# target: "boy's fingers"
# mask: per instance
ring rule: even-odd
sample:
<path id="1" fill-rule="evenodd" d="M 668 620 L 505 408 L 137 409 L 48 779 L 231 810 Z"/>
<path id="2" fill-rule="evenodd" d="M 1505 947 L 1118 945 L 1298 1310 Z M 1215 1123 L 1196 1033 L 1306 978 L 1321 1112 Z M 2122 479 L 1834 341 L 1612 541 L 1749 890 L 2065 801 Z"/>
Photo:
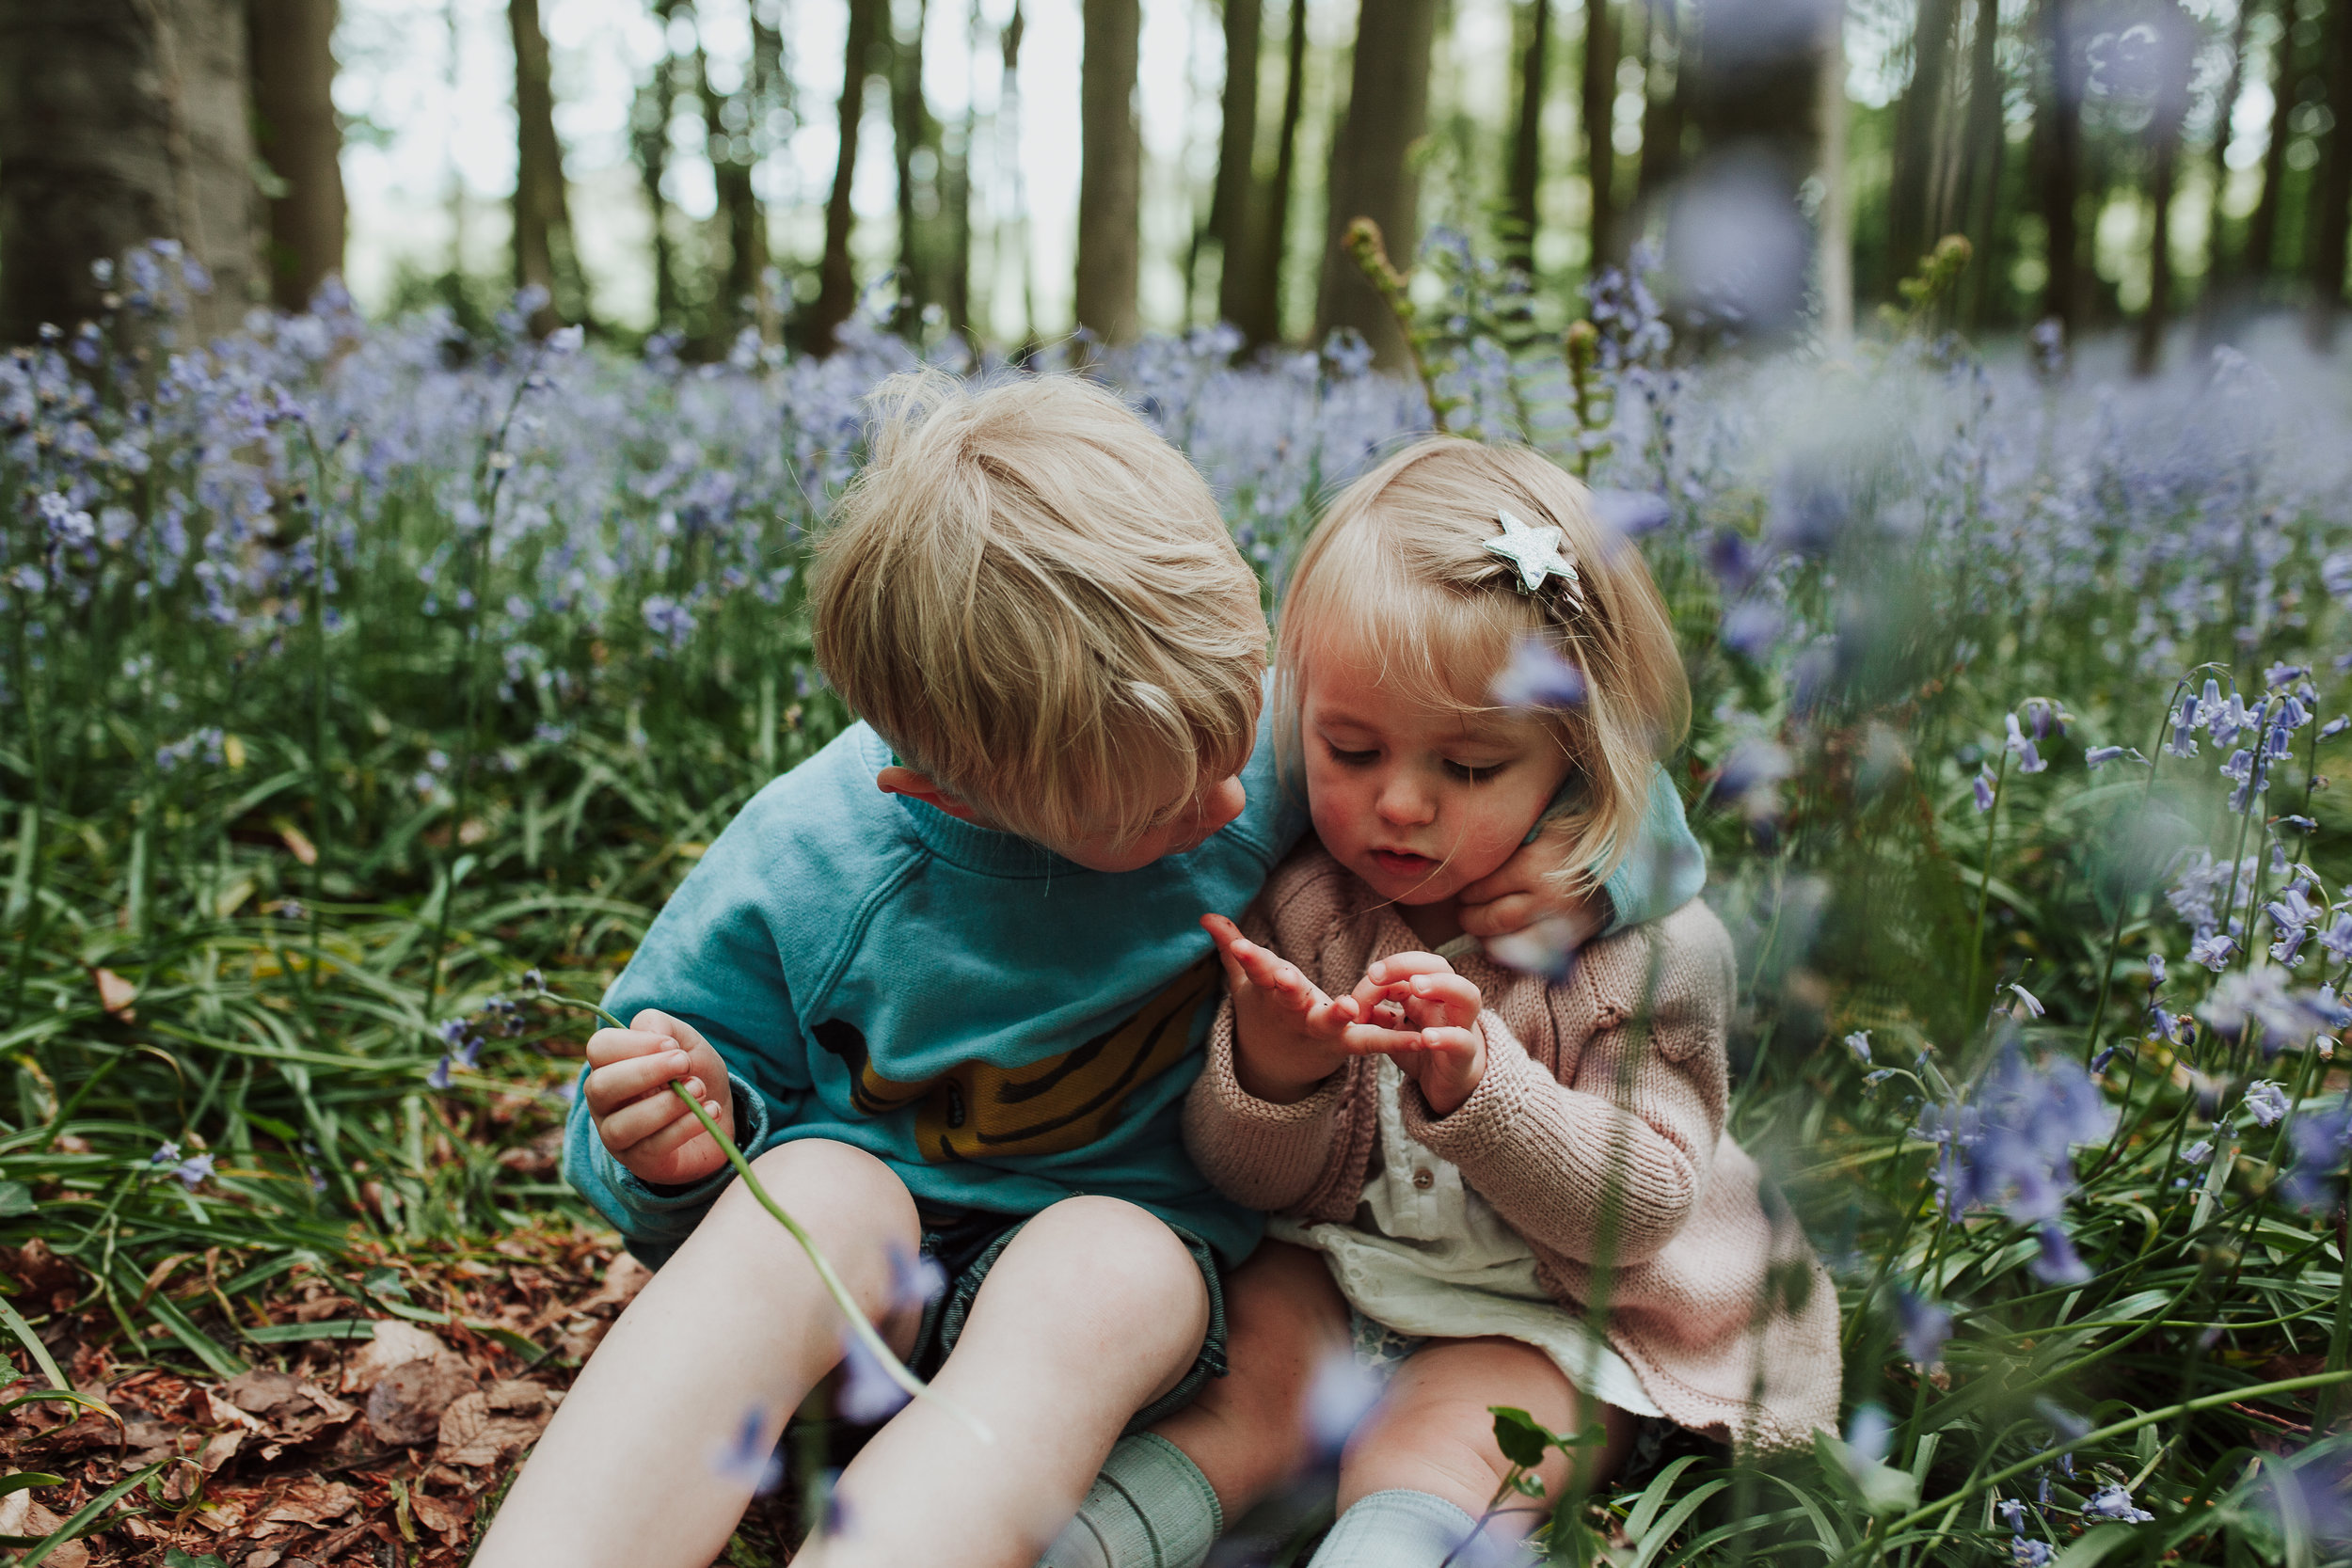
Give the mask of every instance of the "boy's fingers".
<path id="1" fill-rule="evenodd" d="M 677 1048 L 677 1043 L 666 1034 L 649 1031 L 602 1028 L 590 1037 L 586 1049 L 587 1058 L 593 1067 L 601 1067 L 611 1063 Z"/>
<path id="2" fill-rule="evenodd" d="M 644 1145 L 664 1130 L 681 1122 L 698 1126 L 675 1096 L 665 1093 L 626 1104 L 596 1123 L 608 1149 L 636 1158 Z"/>
<path id="3" fill-rule="evenodd" d="M 1514 892 L 1481 903 L 1462 902 L 1458 907 L 1457 917 L 1464 933 L 1483 940 L 1515 933 L 1528 927 L 1545 913 L 1534 895 Z"/>
<path id="4" fill-rule="evenodd" d="M 600 1117 L 691 1072 L 691 1057 L 683 1051 L 671 1051 L 657 1054 L 632 1057 L 594 1069 L 588 1076 L 584 1091 L 592 1114 Z"/>
<path id="5" fill-rule="evenodd" d="M 704 1152 L 695 1148 L 698 1140 L 708 1145 L 707 1153 L 717 1154 L 717 1146 L 696 1119 L 673 1099 L 672 1104 L 677 1113 L 675 1119 L 630 1147 L 628 1152 L 632 1168 L 643 1165 L 675 1171 L 682 1165 L 691 1165 L 695 1155 Z M 655 1180 L 670 1180 L 671 1177 L 660 1177 Z"/>

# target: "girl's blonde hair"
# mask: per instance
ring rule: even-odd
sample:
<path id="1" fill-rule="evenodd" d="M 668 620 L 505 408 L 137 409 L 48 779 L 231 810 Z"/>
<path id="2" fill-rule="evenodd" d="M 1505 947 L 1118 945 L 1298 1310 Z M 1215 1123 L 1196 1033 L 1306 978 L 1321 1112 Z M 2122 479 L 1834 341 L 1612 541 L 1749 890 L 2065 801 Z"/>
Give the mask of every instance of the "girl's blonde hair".
<path id="1" fill-rule="evenodd" d="M 1668 618 L 1638 549 L 1596 518 L 1589 490 L 1532 449 L 1435 436 L 1403 450 L 1344 489 L 1301 551 L 1281 610 L 1276 658 L 1277 746 L 1285 779 L 1297 778 L 1304 680 L 1318 660 L 1338 656 L 1375 660 L 1380 685 L 1401 701 L 1484 714 L 1504 710 L 1488 689 L 1521 641 L 1534 637 L 1581 673 L 1587 690 L 1581 705 L 1543 714 L 1583 786 L 1547 823 L 1547 837 L 1563 847 L 1567 888 L 1584 893 L 1612 874 L 1633 844 L 1659 757 L 1677 744 L 1689 723 L 1689 689 Z M 1581 578 L 1581 602 L 1554 577 L 1534 595 L 1519 593 L 1512 563 L 1487 551 L 1505 511 L 1531 527 L 1557 526 Z"/>

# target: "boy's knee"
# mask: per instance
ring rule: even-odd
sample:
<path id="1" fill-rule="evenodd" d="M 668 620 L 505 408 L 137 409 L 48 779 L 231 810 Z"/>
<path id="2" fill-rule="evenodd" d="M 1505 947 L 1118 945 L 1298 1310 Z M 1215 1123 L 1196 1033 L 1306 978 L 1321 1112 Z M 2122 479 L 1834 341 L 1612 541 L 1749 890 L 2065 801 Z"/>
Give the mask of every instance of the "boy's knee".
<path id="1" fill-rule="evenodd" d="M 1167 1223 L 1136 1205 L 1116 1198 L 1090 1195 L 1065 1199 L 1038 1213 L 1024 1228 L 1018 1242 L 1044 1267 L 1060 1271 L 1077 1284 L 1068 1299 L 1085 1306 L 1089 1314 L 1142 1333 L 1162 1324 L 1197 1343 L 1207 1320 L 1207 1289 L 1195 1256 Z"/>
<path id="2" fill-rule="evenodd" d="M 805 1228 L 821 1235 L 829 1232 L 884 1242 L 909 1250 L 919 1243 L 920 1230 L 914 1201 L 900 1178 L 882 1160 L 850 1145 L 829 1139 L 802 1139 L 778 1145 L 750 1162 L 764 1189 Z M 781 1227 L 765 1212 L 745 1183 L 737 1182 L 723 1195 L 721 1211 L 738 1224 L 772 1229 L 779 1241 L 791 1244 Z M 847 1266 L 851 1259 L 835 1257 L 834 1263 Z"/>

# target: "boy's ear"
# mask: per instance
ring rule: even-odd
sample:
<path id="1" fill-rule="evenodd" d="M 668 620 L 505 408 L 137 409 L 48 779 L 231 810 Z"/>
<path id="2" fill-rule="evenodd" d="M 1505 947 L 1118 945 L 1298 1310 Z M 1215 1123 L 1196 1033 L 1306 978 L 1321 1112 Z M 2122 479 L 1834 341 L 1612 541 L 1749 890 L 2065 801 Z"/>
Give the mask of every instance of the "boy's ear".
<path id="1" fill-rule="evenodd" d="M 877 774 L 877 786 L 882 793 L 904 795 L 920 800 L 954 817 L 970 822 L 980 822 L 980 815 L 975 808 L 933 782 L 928 775 L 896 763 L 883 767 Z"/>

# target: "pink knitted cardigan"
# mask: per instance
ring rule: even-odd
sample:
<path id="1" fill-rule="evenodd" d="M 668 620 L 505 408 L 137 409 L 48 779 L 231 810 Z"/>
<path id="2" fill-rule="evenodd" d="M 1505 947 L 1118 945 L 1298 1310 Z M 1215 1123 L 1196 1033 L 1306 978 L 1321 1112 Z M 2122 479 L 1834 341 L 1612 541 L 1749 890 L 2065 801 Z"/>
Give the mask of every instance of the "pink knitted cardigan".
<path id="1" fill-rule="evenodd" d="M 1836 1307 L 1832 1286 L 1792 1215 L 1762 1189 L 1757 1165 L 1724 1131 L 1727 1086 L 1725 1027 L 1736 987 L 1731 941 L 1715 914 L 1696 899 L 1671 915 L 1584 947 L 1568 980 L 1553 986 L 1469 955 L 1454 964 L 1484 992 L 1487 1068 L 1479 1087 L 1452 1115 L 1437 1119 L 1409 1080 L 1402 1096 L 1406 1134 L 1446 1161 L 1534 1247 L 1543 1286 L 1562 1304 L 1581 1311 L 1590 1293 L 1613 1176 L 1618 1196 L 1607 1333 L 1660 1409 L 1680 1425 L 1746 1447 L 1804 1445 L 1816 1428 L 1835 1430 L 1840 1381 Z M 1376 1149 L 1376 1057 L 1357 1058 L 1302 1102 L 1278 1105 L 1250 1096 L 1233 1075 L 1233 1009 L 1229 998 L 1214 1024 L 1206 1065 L 1184 1107 L 1185 1143 L 1203 1174 L 1233 1200 L 1310 1222 L 1352 1222 Z M 1293 961 L 1329 993 L 1352 989 L 1375 958 L 1426 946 L 1370 890 L 1320 849 L 1308 849 L 1278 870 L 1241 925 L 1249 937 Z"/>

